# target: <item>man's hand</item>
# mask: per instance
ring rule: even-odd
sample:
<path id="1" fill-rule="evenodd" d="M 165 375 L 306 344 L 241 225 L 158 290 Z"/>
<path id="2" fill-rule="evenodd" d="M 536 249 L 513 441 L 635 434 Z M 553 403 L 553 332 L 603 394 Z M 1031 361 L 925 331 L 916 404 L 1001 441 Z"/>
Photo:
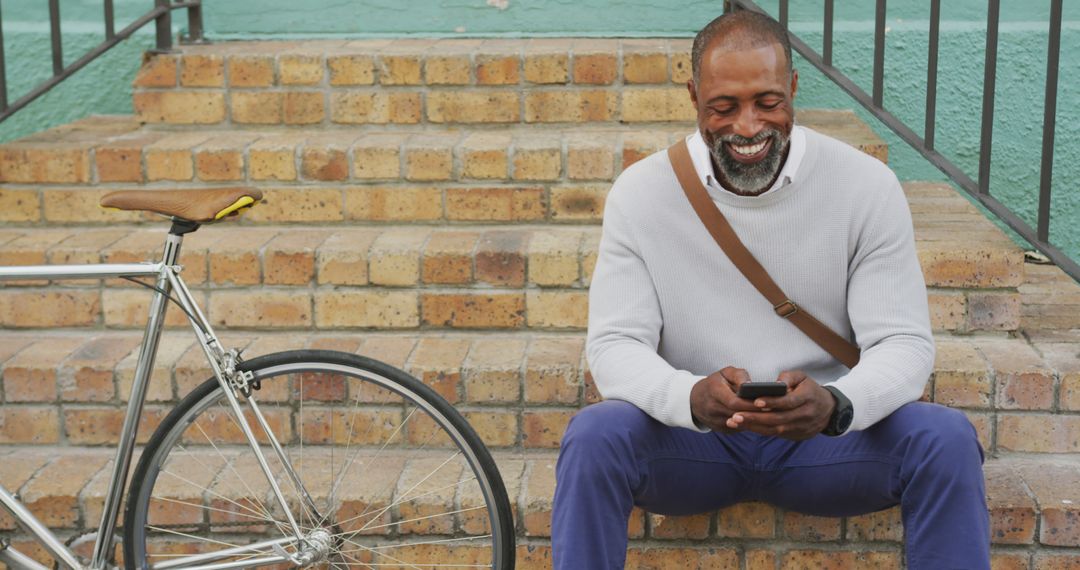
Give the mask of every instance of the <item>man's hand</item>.
<path id="1" fill-rule="evenodd" d="M 786 371 L 779 374 L 778 381 L 786 383 L 790 389 L 786 395 L 778 397 L 764 397 L 755 399 L 752 404 L 756 411 L 736 411 L 729 422 L 729 427 L 748 430 L 765 435 L 776 436 L 797 441 L 808 439 L 820 433 L 827 425 L 835 406 L 835 401 L 831 393 L 818 384 L 801 371 Z"/>
<path id="2" fill-rule="evenodd" d="M 737 396 L 738 386 L 751 380 L 746 370 L 729 366 L 706 377 L 693 386 L 690 396 L 691 411 L 694 418 L 698 423 L 713 430 L 728 433 L 739 431 L 731 419 L 736 412 L 753 412 L 759 409 L 750 402 Z"/>

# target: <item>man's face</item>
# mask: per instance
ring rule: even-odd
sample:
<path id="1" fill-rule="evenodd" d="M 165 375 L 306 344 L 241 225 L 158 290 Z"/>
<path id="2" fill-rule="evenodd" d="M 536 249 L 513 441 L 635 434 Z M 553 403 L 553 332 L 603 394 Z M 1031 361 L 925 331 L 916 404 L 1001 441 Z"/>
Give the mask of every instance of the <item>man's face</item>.
<path id="1" fill-rule="evenodd" d="M 692 101 L 697 111 L 698 127 L 712 155 L 718 180 L 724 187 L 739 194 L 755 195 L 764 192 L 775 180 L 785 160 L 794 117 L 793 101 L 797 86 L 797 74 L 793 70 L 789 75 L 782 47 L 778 43 L 739 51 L 731 51 L 713 45 L 704 53 L 698 85 L 692 79 L 688 84 Z"/>

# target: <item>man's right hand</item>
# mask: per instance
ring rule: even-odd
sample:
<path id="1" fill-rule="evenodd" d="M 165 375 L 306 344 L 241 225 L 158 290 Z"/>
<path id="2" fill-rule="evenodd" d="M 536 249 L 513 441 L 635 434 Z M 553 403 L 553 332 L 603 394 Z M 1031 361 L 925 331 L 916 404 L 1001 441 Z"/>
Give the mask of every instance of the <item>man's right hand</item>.
<path id="1" fill-rule="evenodd" d="M 760 411 L 752 402 L 738 397 L 737 392 L 740 385 L 745 382 L 749 382 L 750 378 L 746 370 L 729 366 L 706 377 L 693 386 L 690 395 L 690 402 L 692 415 L 696 422 L 707 428 L 725 433 L 732 433 L 740 431 L 729 426 L 728 421 L 735 412 L 756 412 Z"/>

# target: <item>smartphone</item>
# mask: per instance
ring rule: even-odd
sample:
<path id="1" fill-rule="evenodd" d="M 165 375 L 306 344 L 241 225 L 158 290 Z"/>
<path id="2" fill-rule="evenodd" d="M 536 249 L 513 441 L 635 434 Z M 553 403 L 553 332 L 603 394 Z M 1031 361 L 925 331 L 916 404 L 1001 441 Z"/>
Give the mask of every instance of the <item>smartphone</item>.
<path id="1" fill-rule="evenodd" d="M 773 381 L 767 381 L 763 382 L 749 382 L 741 384 L 737 394 L 740 398 L 752 400 L 761 397 L 776 397 L 786 395 L 788 388 L 785 383 Z"/>

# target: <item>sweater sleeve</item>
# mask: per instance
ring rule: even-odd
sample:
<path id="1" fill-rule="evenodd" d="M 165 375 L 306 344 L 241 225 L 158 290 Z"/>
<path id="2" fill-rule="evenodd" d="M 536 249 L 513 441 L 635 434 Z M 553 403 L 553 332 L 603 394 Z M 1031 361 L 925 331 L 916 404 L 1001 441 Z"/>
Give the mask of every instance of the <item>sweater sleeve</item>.
<path id="1" fill-rule="evenodd" d="M 910 211 L 899 183 L 891 172 L 885 191 L 877 197 L 876 211 L 871 212 L 871 220 L 859 233 L 853 258 L 849 267 L 847 305 L 850 322 L 862 352 L 859 364 L 833 384 L 853 402 L 854 417 L 850 430 L 864 430 L 886 417 L 901 406 L 920 398 L 933 368 L 935 349 L 930 327 L 926 287 L 916 253 Z"/>
<path id="2" fill-rule="evenodd" d="M 637 245 L 631 228 L 613 196 L 609 196 L 604 213 L 602 235 L 589 293 L 588 335 L 586 352 L 592 376 L 603 398 L 624 400 L 635 405 L 652 417 L 667 425 L 705 431 L 694 424 L 690 409 L 690 392 L 693 385 L 703 377 L 673 367 L 657 353 L 663 323 L 658 297 L 647 267 Z"/>

